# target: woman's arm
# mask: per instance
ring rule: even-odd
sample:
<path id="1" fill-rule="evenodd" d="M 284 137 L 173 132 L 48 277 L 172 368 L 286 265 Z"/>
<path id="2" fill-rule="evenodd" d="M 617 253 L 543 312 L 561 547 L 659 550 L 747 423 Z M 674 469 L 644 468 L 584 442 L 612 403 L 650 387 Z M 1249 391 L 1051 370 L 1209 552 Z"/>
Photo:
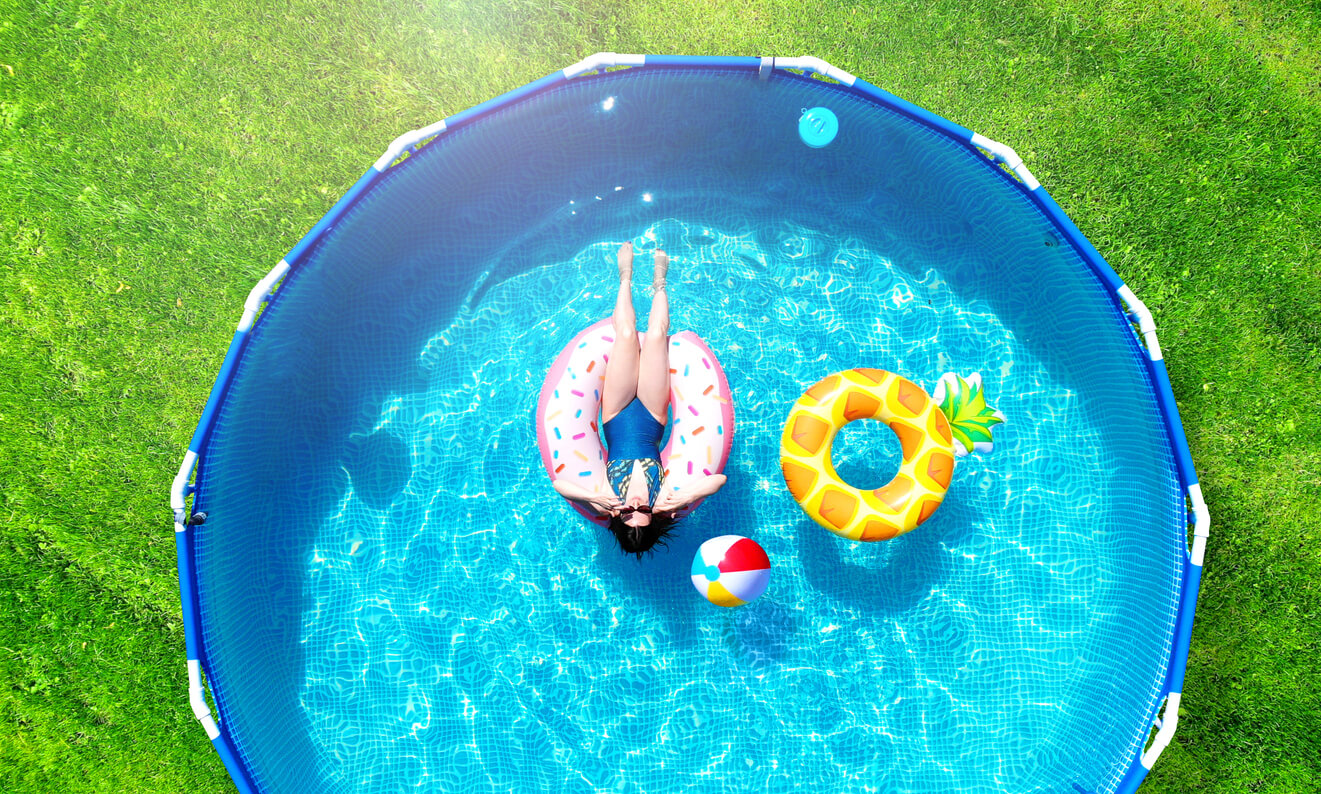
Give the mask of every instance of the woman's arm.
<path id="1" fill-rule="evenodd" d="M 567 499 L 584 504 L 599 515 L 611 515 L 611 510 L 620 506 L 620 501 L 613 491 L 605 492 L 590 490 L 568 479 L 554 479 L 553 484 L 554 489 Z"/>
<path id="2" fill-rule="evenodd" d="M 674 511 L 682 509 L 693 502 L 707 497 L 715 493 L 726 483 L 727 479 L 724 474 L 715 474 L 696 481 L 677 491 L 664 491 L 662 486 L 662 494 L 658 497 L 655 508 L 664 511 Z"/>

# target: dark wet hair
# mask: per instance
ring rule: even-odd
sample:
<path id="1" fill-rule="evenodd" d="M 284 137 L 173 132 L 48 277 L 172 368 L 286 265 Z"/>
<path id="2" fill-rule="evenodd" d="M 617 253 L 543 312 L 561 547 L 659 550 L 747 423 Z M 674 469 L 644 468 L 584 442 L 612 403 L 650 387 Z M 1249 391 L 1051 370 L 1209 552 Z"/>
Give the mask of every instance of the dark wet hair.
<path id="1" fill-rule="evenodd" d="M 608 528 L 618 543 L 623 553 L 636 555 L 640 560 L 644 553 L 652 551 L 655 545 L 666 546 L 665 539 L 672 533 L 676 520 L 672 515 L 652 514 L 652 521 L 647 526 L 630 526 L 619 516 L 610 517 Z"/>

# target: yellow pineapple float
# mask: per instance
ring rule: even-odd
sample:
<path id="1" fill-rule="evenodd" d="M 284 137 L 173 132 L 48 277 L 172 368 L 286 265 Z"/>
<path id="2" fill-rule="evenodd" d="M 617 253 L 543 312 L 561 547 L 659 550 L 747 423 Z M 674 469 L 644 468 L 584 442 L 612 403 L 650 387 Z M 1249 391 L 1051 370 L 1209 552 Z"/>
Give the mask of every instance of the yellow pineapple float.
<path id="1" fill-rule="evenodd" d="M 786 484 L 797 503 L 814 521 L 843 538 L 864 541 L 887 540 L 909 531 L 926 521 L 942 503 L 953 475 L 955 457 L 991 450 L 990 427 L 1004 421 L 1004 416 L 986 405 L 979 374 L 966 380 L 951 373 L 941 377 L 934 398 L 918 385 L 894 373 L 879 369 L 857 368 L 830 375 L 809 388 L 793 405 L 782 436 L 781 465 Z M 902 448 L 902 463 L 895 478 L 882 487 L 865 491 L 845 484 L 831 464 L 830 447 L 838 430 L 848 423 L 865 417 L 884 421 L 897 436 Z"/>

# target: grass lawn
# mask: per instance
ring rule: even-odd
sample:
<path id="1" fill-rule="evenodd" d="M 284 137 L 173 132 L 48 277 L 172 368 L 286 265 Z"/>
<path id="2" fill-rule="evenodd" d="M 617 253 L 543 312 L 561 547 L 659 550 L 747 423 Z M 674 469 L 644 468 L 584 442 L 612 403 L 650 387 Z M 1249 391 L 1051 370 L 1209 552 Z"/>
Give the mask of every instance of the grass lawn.
<path id="1" fill-rule="evenodd" d="M 189 708 L 168 491 L 251 286 L 304 234 L 395 137 L 603 50 L 650 53 L 815 55 L 1013 148 L 1152 312 L 1213 522 L 1178 734 L 1143 787 L 1144 792 L 1315 792 L 1321 779 L 1321 608 L 1321 413 L 1308 401 L 1321 392 L 1321 9 L 1314 0 L 915 0 L 829 6 L 762 0 L 712 4 L 699 0 L 412 0 L 408 2 L 0 0 L 0 778 L 3 792 L 224 792 L 233 788 Z"/>

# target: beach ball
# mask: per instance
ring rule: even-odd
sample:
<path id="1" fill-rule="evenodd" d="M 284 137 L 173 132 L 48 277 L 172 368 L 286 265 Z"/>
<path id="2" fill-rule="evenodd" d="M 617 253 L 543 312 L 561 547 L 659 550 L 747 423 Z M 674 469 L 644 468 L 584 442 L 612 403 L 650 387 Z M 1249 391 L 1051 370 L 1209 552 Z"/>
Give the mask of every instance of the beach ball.
<path id="1" fill-rule="evenodd" d="M 694 557 L 691 573 L 692 581 L 699 592 L 712 603 L 724 607 L 740 606 L 758 598 L 765 590 L 769 582 L 770 564 L 767 554 L 755 541 L 738 535 L 726 535 L 709 539 L 701 545 Z"/>

